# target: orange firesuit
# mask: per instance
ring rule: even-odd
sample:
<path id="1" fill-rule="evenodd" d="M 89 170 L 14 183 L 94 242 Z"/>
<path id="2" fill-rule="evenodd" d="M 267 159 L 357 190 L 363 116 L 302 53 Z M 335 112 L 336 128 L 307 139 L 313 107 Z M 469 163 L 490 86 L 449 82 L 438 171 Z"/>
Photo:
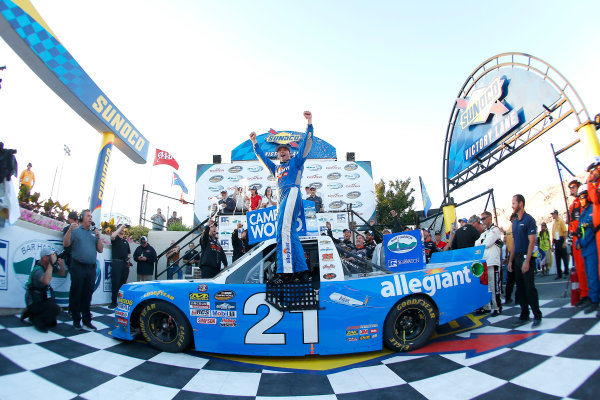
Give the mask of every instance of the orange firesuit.
<path id="1" fill-rule="evenodd" d="M 580 297 L 587 297 L 588 295 L 587 277 L 586 277 L 584 260 L 581 254 L 581 250 L 576 248 L 577 237 L 574 235 L 579 226 L 580 208 L 580 202 L 578 197 L 576 197 L 569 208 L 569 223 L 568 230 L 573 240 L 572 248 L 572 252 L 577 275 L 578 277 L 580 292 Z"/>
<path id="2" fill-rule="evenodd" d="M 592 177 L 591 174 L 588 178 L 588 197 L 593 204 L 592 217 L 594 226 L 600 225 L 600 193 L 598 193 L 599 188 L 599 182 L 590 180 Z M 600 229 L 596 234 L 596 240 L 597 248 L 600 249 Z M 599 264 L 599 272 L 600 270 L 600 262 Z"/>

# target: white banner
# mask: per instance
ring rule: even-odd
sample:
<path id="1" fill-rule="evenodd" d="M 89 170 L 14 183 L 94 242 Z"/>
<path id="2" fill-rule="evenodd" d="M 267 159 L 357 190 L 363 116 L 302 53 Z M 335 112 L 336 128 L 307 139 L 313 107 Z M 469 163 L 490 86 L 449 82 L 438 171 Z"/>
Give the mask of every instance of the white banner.
<path id="1" fill-rule="evenodd" d="M 375 211 L 375 192 L 373 180 L 370 171 L 370 162 L 356 162 L 325 160 L 306 160 L 301 186 L 301 192 L 304 199 L 307 197 L 304 191 L 305 186 L 315 187 L 323 202 L 324 211 L 345 211 L 348 203 L 352 203 L 353 209 L 366 220 L 373 218 Z M 259 161 L 245 161 L 231 164 L 198 165 L 198 174 L 196 183 L 194 212 L 196 221 L 202 221 L 207 218 L 211 207 L 216 205 L 221 197 L 220 191 L 225 190 L 230 197 L 237 188 L 242 188 L 244 195 L 249 197 L 249 187 L 256 186 L 259 194 L 263 197 L 265 190 L 269 185 L 276 193 L 277 187 L 275 180 Z"/>
<path id="2" fill-rule="evenodd" d="M 39 256 L 41 249 L 45 247 L 51 247 L 59 254 L 62 250 L 62 233 L 19 220 L 15 225 L 0 228 L 0 308 L 24 308 L 25 285 L 28 280 L 30 272 Z M 95 286 L 91 304 L 105 304 L 110 302 L 111 293 L 110 272 L 111 249 L 105 247 L 103 253 L 98 254 L 96 262 L 97 266 Z M 70 284 L 70 275 L 68 274 L 64 277 L 53 275 L 51 285 L 54 289 L 57 303 L 61 306 L 67 306 Z"/>

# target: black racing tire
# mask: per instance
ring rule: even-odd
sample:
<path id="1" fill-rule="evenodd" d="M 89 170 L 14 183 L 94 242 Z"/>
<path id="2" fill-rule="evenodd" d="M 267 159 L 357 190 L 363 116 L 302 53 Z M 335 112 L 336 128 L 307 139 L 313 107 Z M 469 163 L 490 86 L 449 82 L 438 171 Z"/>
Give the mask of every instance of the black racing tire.
<path id="1" fill-rule="evenodd" d="M 432 301 L 426 297 L 418 296 L 412 296 L 403 299 L 394 306 L 387 315 L 384 325 L 383 332 L 383 342 L 386 347 L 394 351 L 398 351 L 402 352 L 411 351 L 421 347 L 427 342 L 434 332 L 438 321 L 438 312 Z"/>
<path id="2" fill-rule="evenodd" d="M 192 341 L 193 336 L 190 324 L 183 313 L 178 308 L 171 304 L 163 301 L 151 301 L 144 304 L 143 308 L 140 313 L 140 325 L 141 333 L 151 346 L 159 350 L 173 353 L 182 351 L 189 347 Z"/>

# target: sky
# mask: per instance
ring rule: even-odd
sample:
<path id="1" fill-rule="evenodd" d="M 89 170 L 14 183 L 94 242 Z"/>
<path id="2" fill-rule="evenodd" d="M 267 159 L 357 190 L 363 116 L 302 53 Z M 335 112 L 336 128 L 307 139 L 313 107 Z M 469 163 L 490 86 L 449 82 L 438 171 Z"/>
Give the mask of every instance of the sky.
<path id="1" fill-rule="evenodd" d="M 212 163 L 212 154 L 219 154 L 229 163 L 232 149 L 248 138 L 250 132 L 264 133 L 271 129 L 304 131 L 303 110 L 312 111 L 315 134 L 335 146 L 341 161 L 347 152 L 356 152 L 356 159 L 372 161 L 374 181 L 411 178 L 417 199 L 414 205 L 422 209 L 417 177 L 422 176 L 435 208 L 443 201 L 442 167 L 444 143 L 448 121 L 460 87 L 480 63 L 496 54 L 513 51 L 531 54 L 549 63 L 569 80 L 592 116 L 600 112 L 597 17 L 600 13 L 600 1 L 459 2 L 339 1 L 221 1 L 175 0 L 113 1 L 35 0 L 31 1 L 57 37 L 99 87 L 150 142 L 147 165 L 135 164 L 117 150 L 113 152 L 106 183 L 103 210 L 123 213 L 138 222 L 142 187 L 179 199 L 181 190 L 171 186 L 172 168 L 152 165 L 155 147 L 170 152 L 181 165 L 178 172 L 191 193 L 184 198 L 193 201 L 196 164 Z M 19 172 L 31 161 L 41 199 L 51 197 L 78 209 L 87 208 L 101 137 L 29 69 L 5 42 L 0 39 L 0 65 L 7 65 L 0 75 L 0 142 L 18 151 Z M 513 193 L 531 195 L 559 182 L 550 146 L 560 148 L 576 139 L 574 120 L 569 118 L 541 138 L 485 175 L 453 193 L 456 203 L 494 187 L 497 207 L 508 207 Z M 147 206 L 150 213 L 160 206 L 164 212 L 176 210 L 188 226 L 193 220 L 193 207 L 152 196 Z M 573 172 L 580 173 L 589 162 L 582 144 L 561 155 L 561 159 Z M 458 211 L 459 216 L 482 212 L 482 201 Z M 72 149 L 69 158 L 64 156 L 63 145 Z"/>

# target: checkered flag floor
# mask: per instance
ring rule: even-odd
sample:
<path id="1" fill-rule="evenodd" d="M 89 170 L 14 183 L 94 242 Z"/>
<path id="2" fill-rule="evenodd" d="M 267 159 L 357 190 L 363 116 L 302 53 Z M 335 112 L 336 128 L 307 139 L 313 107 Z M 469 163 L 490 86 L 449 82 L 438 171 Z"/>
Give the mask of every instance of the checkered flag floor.
<path id="1" fill-rule="evenodd" d="M 59 315 L 61 322 L 48 333 L 41 333 L 15 316 L 0 317 L 0 399 L 144 399 L 290 399 L 300 395 L 302 399 L 328 400 L 341 399 L 560 399 L 597 399 L 600 392 L 600 323 L 594 314 L 585 315 L 581 310 L 570 306 L 566 299 L 540 301 L 544 318 L 541 326 L 531 338 L 470 357 L 468 352 L 443 353 L 420 355 L 398 353 L 346 368 L 327 372 L 278 370 L 223 360 L 195 352 L 173 354 L 156 351 L 144 343 L 118 341 L 107 334 L 114 322 L 113 311 L 105 308 L 93 308 L 94 324 L 100 329 L 96 332 L 83 332 L 74 330 L 66 313 Z M 505 307 L 503 315 L 488 318 L 484 326 L 449 337 L 458 339 L 471 337 L 475 334 L 522 333 L 531 331 L 530 323 L 516 330 L 510 329 L 519 314 L 519 307 Z"/>

